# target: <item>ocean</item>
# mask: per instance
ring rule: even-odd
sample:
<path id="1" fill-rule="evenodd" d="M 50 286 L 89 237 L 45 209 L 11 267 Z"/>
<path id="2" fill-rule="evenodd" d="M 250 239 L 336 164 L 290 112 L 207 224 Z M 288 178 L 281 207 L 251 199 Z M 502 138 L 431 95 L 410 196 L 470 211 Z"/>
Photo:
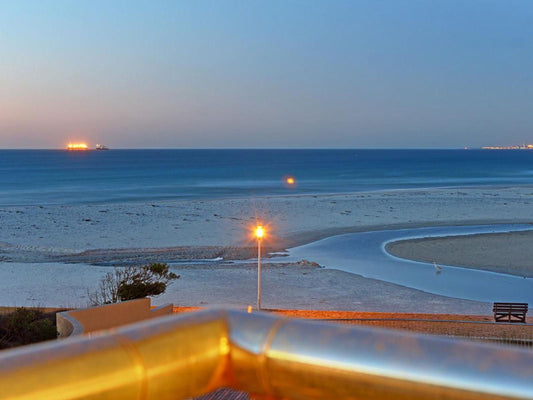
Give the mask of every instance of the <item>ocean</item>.
<path id="1" fill-rule="evenodd" d="M 38 205 L 152 201 L 167 199 L 192 199 L 281 195 L 338 193 L 417 188 L 524 185 L 533 185 L 533 150 L 366 150 L 357 149 L 335 150 L 169 150 L 154 150 L 64 151 L 60 150 L 0 150 L 0 205 Z M 288 176 L 293 177 L 295 183 L 291 186 L 285 181 Z"/>

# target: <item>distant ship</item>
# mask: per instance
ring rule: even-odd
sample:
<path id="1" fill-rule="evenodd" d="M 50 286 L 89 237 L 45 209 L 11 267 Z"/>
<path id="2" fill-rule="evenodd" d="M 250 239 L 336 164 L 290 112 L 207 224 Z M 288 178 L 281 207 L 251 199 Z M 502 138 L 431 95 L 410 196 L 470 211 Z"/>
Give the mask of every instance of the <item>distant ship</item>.
<path id="1" fill-rule="evenodd" d="M 533 144 L 525 144 L 521 145 L 501 146 L 486 146 L 482 147 L 482 149 L 495 150 L 533 150 Z"/>
<path id="2" fill-rule="evenodd" d="M 102 144 L 96 144 L 96 145 L 95 149 L 98 150 L 109 150 L 109 148 Z"/>

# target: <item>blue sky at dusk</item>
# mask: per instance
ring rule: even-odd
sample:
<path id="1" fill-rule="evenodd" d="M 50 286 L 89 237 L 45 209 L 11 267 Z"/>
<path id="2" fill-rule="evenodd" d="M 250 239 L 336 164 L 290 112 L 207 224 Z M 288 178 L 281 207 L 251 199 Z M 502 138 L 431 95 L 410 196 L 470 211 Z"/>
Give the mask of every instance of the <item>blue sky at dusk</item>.
<path id="1" fill-rule="evenodd" d="M 170 148 L 309 147 L 395 148 L 402 147 L 453 147 L 533 143 L 533 1 L 472 0 L 266 1 L 45 1 L 0 1 L 0 148 L 63 148 L 68 141 L 102 142 L 113 148 Z"/>

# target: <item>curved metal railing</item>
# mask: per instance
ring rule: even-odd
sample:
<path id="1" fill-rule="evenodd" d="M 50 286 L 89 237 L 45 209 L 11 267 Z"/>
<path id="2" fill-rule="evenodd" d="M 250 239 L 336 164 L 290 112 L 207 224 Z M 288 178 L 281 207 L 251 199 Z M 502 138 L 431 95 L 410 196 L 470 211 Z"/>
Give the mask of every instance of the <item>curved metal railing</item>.
<path id="1" fill-rule="evenodd" d="M 373 399 L 384 398 L 407 399 L 533 399 L 533 351 L 394 331 L 294 320 L 258 313 L 248 314 L 240 311 L 210 310 L 185 315 L 165 317 L 91 335 L 71 338 L 0 352 L 0 398 L 13 400 L 58 399 L 183 399 L 201 395 L 224 386 L 271 398 L 312 399 Z"/>

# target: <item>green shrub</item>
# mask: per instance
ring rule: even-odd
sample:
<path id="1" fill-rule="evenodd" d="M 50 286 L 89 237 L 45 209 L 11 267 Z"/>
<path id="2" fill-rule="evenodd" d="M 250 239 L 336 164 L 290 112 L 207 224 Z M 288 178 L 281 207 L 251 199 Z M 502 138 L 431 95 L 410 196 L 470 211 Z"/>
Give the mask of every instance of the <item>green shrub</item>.
<path id="1" fill-rule="evenodd" d="M 7 348 L 29 344 L 57 338 L 57 332 L 55 324 L 55 314 L 46 314 L 41 310 L 25 308 L 21 307 L 10 313 L 0 317 L 0 348 Z"/>
<path id="2" fill-rule="evenodd" d="M 95 292 L 88 294 L 90 305 L 96 305 L 108 304 L 152 296 L 156 296 L 164 293 L 168 285 L 174 280 L 181 277 L 169 271 L 169 266 L 165 263 L 153 263 L 145 266 L 137 267 L 116 268 L 113 273 L 107 273 L 101 281 L 98 288 Z"/>

